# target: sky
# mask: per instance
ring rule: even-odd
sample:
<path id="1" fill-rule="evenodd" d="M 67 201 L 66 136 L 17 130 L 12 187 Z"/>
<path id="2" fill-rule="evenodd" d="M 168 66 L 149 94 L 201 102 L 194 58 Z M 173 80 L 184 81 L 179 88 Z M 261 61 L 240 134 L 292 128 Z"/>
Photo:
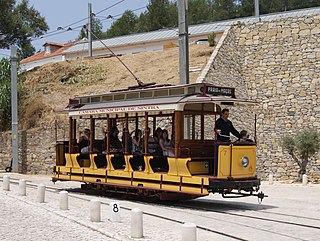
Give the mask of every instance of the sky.
<path id="1" fill-rule="evenodd" d="M 125 10 L 134 10 L 140 8 L 146 7 L 149 1 L 150 0 L 72 0 L 29 0 L 29 5 L 33 7 L 40 12 L 41 16 L 45 17 L 47 23 L 49 27 L 48 34 L 36 40 L 32 41 L 33 46 L 38 50 L 42 49 L 42 45 L 46 42 L 51 42 L 66 43 L 75 40 L 78 36 L 82 26 L 87 22 L 88 12 L 88 3 L 92 3 L 92 12 L 97 13 L 103 11 L 96 16 L 102 21 L 103 27 L 103 31 L 106 31 L 112 23 L 113 19 L 106 19 L 107 15 L 116 16 L 118 19 Z M 86 19 L 69 27 L 77 29 L 67 31 L 61 30 L 57 31 L 57 27 L 65 27 L 82 19 Z M 10 54 L 9 51 L 0 50 L 0 56 L 3 57 L 1 54 Z M 145 11 L 147 8 L 136 10 L 135 13 L 138 14 Z"/>

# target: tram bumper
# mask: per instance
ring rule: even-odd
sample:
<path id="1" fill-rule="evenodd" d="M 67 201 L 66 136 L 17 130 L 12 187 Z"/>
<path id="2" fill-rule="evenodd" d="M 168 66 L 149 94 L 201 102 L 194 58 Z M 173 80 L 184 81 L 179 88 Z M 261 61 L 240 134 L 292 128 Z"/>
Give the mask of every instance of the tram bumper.
<path id="1" fill-rule="evenodd" d="M 254 191 L 258 191 L 260 187 L 261 182 L 260 179 L 256 178 L 254 179 L 239 180 L 229 179 L 223 179 L 225 180 L 219 179 L 210 179 L 209 182 L 209 189 L 213 192 L 225 193 L 227 189 L 230 193 L 232 190 L 243 191 L 251 192 Z"/>

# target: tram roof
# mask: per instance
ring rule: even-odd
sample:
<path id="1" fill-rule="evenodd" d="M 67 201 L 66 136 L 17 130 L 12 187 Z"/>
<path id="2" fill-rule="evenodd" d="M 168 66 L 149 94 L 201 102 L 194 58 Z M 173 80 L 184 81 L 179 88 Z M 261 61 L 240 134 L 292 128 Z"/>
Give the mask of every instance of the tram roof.
<path id="1" fill-rule="evenodd" d="M 122 114 L 127 113 L 130 115 L 134 115 L 138 112 L 167 113 L 171 113 L 174 111 L 183 111 L 186 104 L 212 103 L 216 105 L 224 105 L 247 104 L 251 105 L 256 103 L 255 101 L 243 99 L 239 99 L 235 97 L 235 89 L 228 87 L 220 87 L 205 83 L 195 83 L 197 84 L 192 84 L 173 86 L 166 86 L 116 91 L 98 95 L 90 95 L 78 97 L 69 100 L 69 104 L 65 109 L 69 114 L 71 116 L 84 116 L 89 115 L 100 116 L 104 116 L 108 114 Z"/>

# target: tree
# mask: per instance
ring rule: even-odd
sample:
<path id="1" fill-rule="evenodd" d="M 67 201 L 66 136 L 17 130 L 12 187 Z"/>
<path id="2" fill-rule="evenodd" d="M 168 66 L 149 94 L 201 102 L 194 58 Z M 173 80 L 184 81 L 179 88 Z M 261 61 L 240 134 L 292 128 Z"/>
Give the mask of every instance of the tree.
<path id="1" fill-rule="evenodd" d="M 0 115 L 1 119 L 1 129 L 6 128 L 10 122 L 10 117 L 11 109 L 10 111 L 11 101 L 11 96 L 10 77 L 11 65 L 8 59 L 4 58 L 3 57 L 0 61 L 0 109 L 2 110 Z"/>
<path id="2" fill-rule="evenodd" d="M 237 3 L 237 17 L 242 17 L 253 16 L 254 14 L 255 8 L 254 4 L 254 0 L 238 0 Z"/>
<path id="3" fill-rule="evenodd" d="M 0 120 L 1 125 L 0 126 L 0 130 L 10 128 L 11 124 L 11 64 L 8 58 L 2 58 L 0 61 L 0 108 L 2 111 L 2 113 L 0 113 Z M 23 94 L 23 88 L 22 81 L 23 76 L 20 75 L 18 81 L 18 99 L 21 99 Z"/>
<path id="4" fill-rule="evenodd" d="M 91 20 L 92 25 L 91 26 L 92 38 L 93 40 L 100 39 L 104 38 L 104 34 L 102 30 L 102 24 L 100 20 L 93 17 L 92 18 L 92 22 Z M 88 34 L 87 27 L 83 27 L 81 30 L 77 39 L 80 40 L 84 38 L 88 38 Z"/>
<path id="5" fill-rule="evenodd" d="M 236 4 L 234 0 L 213 0 L 212 3 L 212 7 L 213 21 L 217 21 L 235 18 L 236 16 Z"/>
<path id="6" fill-rule="evenodd" d="M 121 17 L 112 24 L 110 28 L 107 32 L 107 37 L 109 38 L 117 36 L 127 35 L 130 34 L 135 33 L 135 30 L 137 21 L 137 17 L 134 13 L 134 12 L 130 10 L 126 10 Z"/>
<path id="7" fill-rule="evenodd" d="M 288 152 L 292 157 L 294 161 L 298 164 L 299 168 L 298 175 L 301 180 L 302 176 L 302 175 L 306 173 L 306 168 L 310 157 L 311 157 L 319 150 L 320 146 L 320 134 L 315 130 L 311 129 L 307 129 L 297 133 L 294 137 L 290 136 L 286 136 L 282 139 L 281 143 L 283 148 L 288 151 Z"/>
<path id="8" fill-rule="evenodd" d="M 190 25 L 208 22 L 211 21 L 212 18 L 212 14 L 210 12 L 210 2 L 207 0 L 190 0 L 188 3 L 188 22 Z"/>
<path id="9" fill-rule="evenodd" d="M 148 6 L 147 6 L 149 22 L 150 23 L 150 27 L 149 31 L 156 30 L 164 28 L 173 27 L 177 26 L 178 19 L 176 3 L 175 2 L 171 2 L 168 0 L 150 0 Z"/>
<path id="10" fill-rule="evenodd" d="M 135 27 L 135 31 L 136 33 L 145 32 L 149 31 L 150 27 L 149 21 L 148 18 L 148 14 L 146 11 L 145 13 L 141 13 L 137 19 L 137 21 Z"/>
<path id="11" fill-rule="evenodd" d="M 20 46 L 19 55 L 23 58 L 27 57 L 33 54 L 35 50 L 31 43 L 31 38 L 38 37 L 44 34 L 48 30 L 48 26 L 44 19 L 38 11 L 28 5 L 28 0 L 22 0 L 20 3 L 16 4 L 16 0 L 0 0 L 0 9 L 1 13 L 0 18 L 0 48 L 4 49 L 8 49 L 12 45 L 16 44 L 19 48 Z"/>

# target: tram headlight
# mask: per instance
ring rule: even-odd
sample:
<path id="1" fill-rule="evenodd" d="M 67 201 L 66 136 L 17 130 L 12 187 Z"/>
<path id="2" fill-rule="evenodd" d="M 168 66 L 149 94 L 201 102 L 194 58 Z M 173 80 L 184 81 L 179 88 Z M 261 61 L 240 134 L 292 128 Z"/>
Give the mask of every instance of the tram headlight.
<path id="1" fill-rule="evenodd" d="M 249 166 L 249 158 L 245 156 L 244 156 L 241 161 L 242 166 L 245 168 Z"/>

